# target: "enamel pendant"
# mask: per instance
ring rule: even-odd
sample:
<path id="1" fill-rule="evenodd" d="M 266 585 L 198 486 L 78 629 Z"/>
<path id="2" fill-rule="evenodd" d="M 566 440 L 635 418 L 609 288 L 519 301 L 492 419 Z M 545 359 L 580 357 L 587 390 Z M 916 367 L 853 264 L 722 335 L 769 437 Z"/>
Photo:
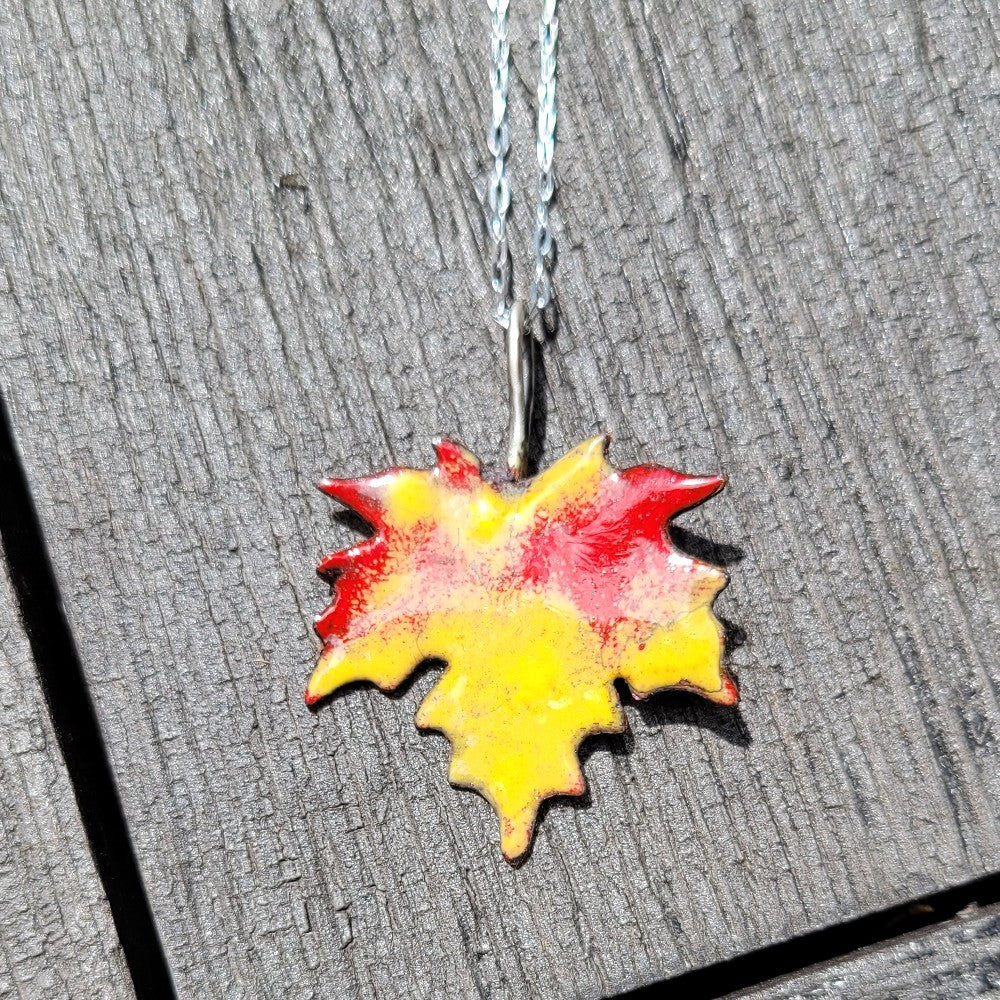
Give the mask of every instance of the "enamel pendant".
<path id="1" fill-rule="evenodd" d="M 510 403 L 508 481 L 485 479 L 476 458 L 450 440 L 436 442 L 437 462 L 431 470 L 395 469 L 367 478 L 323 481 L 320 488 L 368 521 L 375 535 L 353 547 L 327 556 L 317 569 L 332 582 L 332 601 L 316 621 L 323 648 L 305 695 L 310 705 L 352 682 L 367 681 L 391 692 L 425 660 L 444 661 L 444 672 L 417 710 L 416 725 L 443 733 L 453 746 L 449 775 L 453 785 L 478 791 L 499 817 L 501 850 L 514 863 L 529 851 L 540 804 L 551 796 L 584 794 L 585 781 L 577 754 L 588 735 L 623 732 L 627 724 L 615 684 L 622 679 L 637 699 L 670 689 L 689 689 L 725 706 L 736 704 L 738 691 L 722 665 L 723 630 L 711 607 L 727 579 L 725 572 L 674 549 L 666 527 L 673 516 L 708 499 L 726 484 L 722 477 L 690 477 L 656 465 L 617 470 L 606 461 L 607 436 L 587 440 L 534 479 L 524 480 L 531 415 L 533 351 L 523 301 L 513 301 L 507 219 L 511 198 L 505 159 L 509 146 L 509 0 L 490 0 L 492 98 L 488 145 L 493 159 L 488 189 L 489 227 L 495 250 L 492 274 L 497 319 L 506 332 Z M 530 300 L 540 312 L 552 305 L 553 244 L 548 215 L 555 189 L 556 61 L 558 26 L 555 0 L 543 0 L 539 24 L 539 70 L 536 151 L 538 167 L 533 239 L 535 263 Z"/>
<path id="2" fill-rule="evenodd" d="M 334 577 L 333 600 L 315 624 L 324 646 L 305 696 L 310 705 L 351 682 L 368 681 L 391 692 L 424 660 L 443 660 L 447 668 L 416 712 L 417 727 L 441 731 L 452 743 L 450 782 L 482 793 L 499 816 L 502 854 L 513 862 L 529 849 L 539 805 L 548 796 L 583 794 L 586 785 L 576 753 L 586 736 L 623 732 L 627 723 L 613 682 L 621 677 L 638 699 L 671 688 L 689 689 L 726 706 L 737 702 L 737 690 L 722 665 L 723 631 L 710 606 L 727 579 L 724 571 L 677 551 L 665 529 L 671 517 L 706 500 L 726 484 L 721 477 L 689 477 L 655 465 L 617 470 L 606 461 L 606 436 L 586 441 L 532 481 L 496 485 L 483 479 L 477 459 L 450 440 L 436 442 L 437 464 L 430 470 L 396 469 L 368 478 L 323 481 L 319 488 L 362 516 L 375 530 L 374 536 L 319 563 L 319 574 Z"/>

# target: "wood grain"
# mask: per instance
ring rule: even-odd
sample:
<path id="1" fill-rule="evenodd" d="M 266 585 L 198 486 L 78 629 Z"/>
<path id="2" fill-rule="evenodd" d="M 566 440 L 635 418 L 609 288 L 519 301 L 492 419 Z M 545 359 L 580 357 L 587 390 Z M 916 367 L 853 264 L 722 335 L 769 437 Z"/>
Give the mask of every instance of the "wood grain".
<path id="1" fill-rule="evenodd" d="M 972 909 L 952 920 L 879 947 L 863 951 L 848 959 L 806 972 L 762 989 L 739 994 L 741 1000 L 979 1000 L 1000 995 L 1000 908 L 994 907 L 987 910 Z"/>
<path id="2" fill-rule="evenodd" d="M 86 994 L 114 1000 L 135 997 L 103 889 L 97 876 L 70 783 L 48 715 L 6 571 L 0 563 L 0 785 L 3 789 L 3 808 L 0 823 L 0 997 L 41 1000 Z"/>
<path id="3" fill-rule="evenodd" d="M 3 382 L 174 976 L 181 993 L 224 997 L 594 996 L 634 987 L 1000 868 L 997 668 L 999 206 L 995 138 L 1000 131 L 1000 45 L 995 11 L 982 0 L 903 7 L 885 0 L 769 3 L 568 0 L 562 8 L 558 230 L 559 331 L 544 347 L 547 460 L 603 426 L 615 431 L 614 458 L 731 475 L 725 495 L 684 521 L 683 544 L 734 565 L 718 610 L 746 633 L 732 660 L 745 692 L 740 716 L 678 695 L 629 711 L 632 735 L 592 745 L 589 801 L 547 810 L 531 861 L 515 872 L 500 860 L 494 818 L 482 800 L 447 786 L 445 741 L 418 735 L 411 720 L 431 675 L 395 698 L 356 689 L 311 715 L 301 699 L 316 647 L 310 623 L 326 598 L 312 565 L 350 537 L 312 481 L 430 459 L 429 437 L 443 431 L 499 462 L 505 421 L 502 341 L 488 322 L 491 295 L 481 198 L 488 94 L 485 8 L 440 0 L 172 3 L 167 0 L 44 0 L 5 14 L 0 139 Z M 534 9 L 514 3 L 514 246 L 524 279 L 530 227 Z"/>

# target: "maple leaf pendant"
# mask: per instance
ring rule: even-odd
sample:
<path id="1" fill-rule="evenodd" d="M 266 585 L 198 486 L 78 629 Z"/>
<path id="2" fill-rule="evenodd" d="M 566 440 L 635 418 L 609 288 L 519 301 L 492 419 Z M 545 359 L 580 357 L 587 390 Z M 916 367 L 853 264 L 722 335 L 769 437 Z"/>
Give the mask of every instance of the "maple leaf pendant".
<path id="1" fill-rule="evenodd" d="M 389 692 L 403 682 L 422 661 L 439 658 L 448 665 L 417 711 L 417 727 L 441 731 L 452 744 L 450 782 L 481 792 L 499 816 L 503 856 L 515 862 L 529 850 L 540 802 L 554 795 L 582 795 L 586 784 L 576 752 L 586 736 L 625 731 L 626 719 L 613 682 L 621 677 L 638 699 L 669 688 L 689 689 L 723 705 L 735 705 L 738 691 L 722 665 L 723 629 L 710 607 L 727 580 L 725 572 L 676 550 L 665 529 L 671 517 L 706 500 L 725 485 L 724 477 L 687 477 L 664 467 L 640 466 L 618 471 L 606 461 L 607 436 L 586 441 L 532 481 L 499 485 L 483 480 L 477 459 L 451 440 L 436 441 L 437 465 L 431 470 L 394 469 L 368 478 L 323 481 L 319 488 L 368 520 L 377 533 L 354 547 L 325 557 L 317 570 L 333 580 L 333 600 L 315 622 L 324 647 L 305 694 L 310 705 L 349 683 L 366 680 Z"/>

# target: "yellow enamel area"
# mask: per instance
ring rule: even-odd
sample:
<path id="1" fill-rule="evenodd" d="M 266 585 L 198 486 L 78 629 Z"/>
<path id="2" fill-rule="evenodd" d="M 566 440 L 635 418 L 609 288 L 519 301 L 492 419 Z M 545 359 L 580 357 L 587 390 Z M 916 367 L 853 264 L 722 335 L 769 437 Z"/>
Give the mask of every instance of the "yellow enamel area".
<path id="1" fill-rule="evenodd" d="M 544 799 L 557 794 L 580 795 L 586 786 L 575 751 L 585 737 L 600 732 L 622 732 L 626 721 L 609 677 L 600 665 L 601 645 L 595 633 L 582 627 L 578 616 L 570 606 L 558 607 L 537 596 L 506 600 L 492 608 L 482 608 L 473 614 L 462 611 L 436 618 L 424 633 L 426 647 L 449 662 L 447 670 L 417 711 L 417 726 L 442 731 L 452 743 L 451 782 L 480 791 L 501 819 L 501 849 L 509 860 L 522 856 L 530 844 L 538 808 Z"/>
<path id="2" fill-rule="evenodd" d="M 410 621 L 397 618 L 383 623 L 379 627 L 346 642 L 336 639 L 328 640 L 311 676 L 307 688 L 307 698 L 312 702 L 348 684 L 360 681 L 368 681 L 376 684 L 383 690 L 393 690 L 401 684 L 425 656 L 417 643 L 418 635 Z"/>
<path id="3" fill-rule="evenodd" d="M 387 483 L 384 490 L 384 501 L 386 510 L 395 524 L 402 528 L 410 527 L 420 521 L 426 521 L 440 514 L 442 500 L 441 491 L 432 473 L 420 470 L 407 470 L 398 471 Z"/>
<path id="4" fill-rule="evenodd" d="M 624 636 L 621 651 L 616 658 L 615 674 L 624 679 L 637 695 L 644 696 L 666 688 L 682 685 L 698 689 L 708 696 L 723 691 L 721 656 L 723 645 L 723 632 L 719 622 L 706 606 L 681 617 L 667 627 L 657 627 L 637 640 L 635 634 Z"/>
<path id="5" fill-rule="evenodd" d="M 516 519 L 527 522 L 537 518 L 553 519 L 569 508 L 591 499 L 596 493 L 603 477 L 614 471 L 604 458 L 607 439 L 602 436 L 590 439 L 582 443 L 548 469 L 533 479 L 523 493 L 514 497 L 511 504 L 512 514 Z"/>
<path id="6" fill-rule="evenodd" d="M 452 744 L 451 782 L 480 791 L 500 817 L 502 853 L 513 861 L 528 851 L 540 802 L 549 796 L 583 794 L 585 783 L 576 754 L 581 741 L 594 733 L 623 731 L 626 722 L 613 681 L 622 677 L 639 696 L 680 685 L 730 704 L 735 696 L 722 668 L 722 629 L 709 606 L 726 579 L 722 571 L 668 550 L 637 556 L 622 590 L 623 618 L 603 632 L 557 587 L 510 583 L 509 573 L 531 527 L 592 501 L 606 477 L 616 474 L 604 459 L 605 440 L 597 437 L 580 445 L 547 471 L 515 492 L 476 482 L 460 488 L 449 486 L 438 471 L 406 470 L 379 478 L 379 496 L 389 526 L 421 539 L 421 548 L 390 557 L 342 639 L 329 638 L 309 683 L 307 696 L 311 702 L 355 681 L 370 681 L 387 690 L 397 687 L 422 659 L 440 658 L 449 665 L 417 711 L 417 725 L 442 731 Z"/>
<path id="7" fill-rule="evenodd" d="M 489 483 L 477 483 L 472 490 L 448 489 L 436 471 L 400 470 L 385 482 L 382 497 L 390 521 L 402 530 L 420 523 L 451 524 L 465 537 L 488 544 L 499 533 L 528 524 L 535 519 L 557 517 L 567 508 L 593 497 L 603 477 L 613 471 L 604 459 L 605 438 L 595 437 L 578 446 L 547 470 L 529 482 L 524 489 L 511 495 L 504 495 Z"/>

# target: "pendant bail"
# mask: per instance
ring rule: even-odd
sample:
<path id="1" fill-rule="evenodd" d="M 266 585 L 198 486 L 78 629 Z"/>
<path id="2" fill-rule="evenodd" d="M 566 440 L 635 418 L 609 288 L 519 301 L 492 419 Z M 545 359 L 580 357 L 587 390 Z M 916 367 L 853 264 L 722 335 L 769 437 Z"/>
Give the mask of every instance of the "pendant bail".
<path id="1" fill-rule="evenodd" d="M 518 299 L 511 306 L 506 331 L 510 411 L 508 437 L 507 465 L 513 479 L 518 480 L 526 473 L 528 443 L 534 392 L 534 361 L 530 334 L 526 322 L 526 308 L 523 300 Z"/>

